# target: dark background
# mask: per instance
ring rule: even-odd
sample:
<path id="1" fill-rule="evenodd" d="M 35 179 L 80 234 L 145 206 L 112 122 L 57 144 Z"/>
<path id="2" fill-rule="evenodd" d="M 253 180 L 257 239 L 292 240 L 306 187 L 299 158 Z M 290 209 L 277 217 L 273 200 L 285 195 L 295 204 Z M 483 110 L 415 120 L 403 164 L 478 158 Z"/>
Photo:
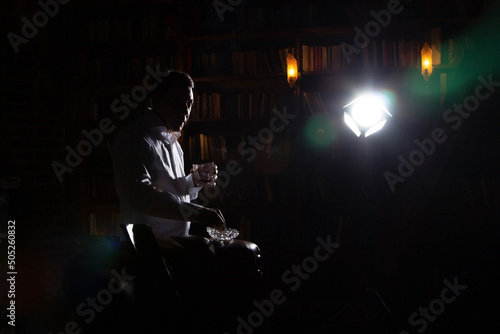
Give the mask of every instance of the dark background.
<path id="1" fill-rule="evenodd" d="M 308 126 L 317 131 L 318 126 L 304 118 L 292 121 L 292 126 L 276 136 L 277 149 L 291 150 L 284 167 L 240 161 L 245 171 L 227 191 L 236 191 L 241 178 L 258 178 L 271 174 L 292 188 L 294 200 L 263 201 L 256 205 L 241 205 L 245 200 L 220 204 L 230 220 L 240 229 L 242 218 L 252 221 L 251 230 L 244 236 L 260 245 L 263 252 L 265 271 L 262 299 L 275 287 L 284 290 L 288 301 L 278 307 L 259 330 L 270 333 L 327 331 L 343 333 L 392 332 L 409 329 L 408 316 L 441 296 L 445 279 L 468 286 L 427 328 L 428 333 L 476 332 L 491 333 L 498 329 L 499 233 L 500 180 L 498 175 L 499 111 L 500 92 L 498 87 L 455 131 L 442 121 L 443 113 L 475 92 L 479 76 L 499 82 L 498 2 L 492 1 L 400 1 L 406 10 L 392 22 L 424 40 L 429 17 L 439 18 L 449 36 L 469 35 L 476 42 L 458 68 L 436 70 L 427 84 L 422 80 L 418 70 L 389 72 L 359 71 L 328 75 L 305 75 L 299 83 L 305 89 L 321 91 L 333 122 L 327 130 L 334 132 L 335 142 L 313 146 L 308 140 Z M 74 0 L 60 6 L 59 12 L 16 54 L 6 37 L 9 32 L 21 33 L 23 16 L 29 18 L 40 9 L 35 1 L 4 1 L 0 8 L 2 20 L 0 141 L 0 172 L 3 204 L 1 233 L 5 233 L 8 219 L 16 219 L 17 279 L 16 283 L 17 333 L 58 333 L 69 319 L 62 286 L 65 269 L 86 246 L 88 213 L 82 208 L 88 180 L 84 175 L 100 156 L 92 154 L 60 183 L 50 165 L 55 161 L 64 162 L 67 144 L 73 147 L 79 142 L 81 130 L 87 127 L 82 78 L 86 76 L 82 53 L 88 55 L 83 30 L 88 15 L 119 15 L 124 8 L 117 2 L 84 6 L 82 1 Z M 385 8 L 385 1 L 315 2 L 321 9 L 315 22 L 274 22 L 261 31 L 252 32 L 257 38 L 245 40 L 246 26 L 238 13 L 252 3 L 246 0 L 235 12 L 226 12 L 224 22 L 220 21 L 210 1 L 198 2 L 186 1 L 188 28 L 184 36 L 196 36 L 198 43 L 210 48 L 213 36 L 227 33 L 229 48 L 251 47 L 270 30 L 292 30 L 299 26 L 320 26 L 347 31 L 346 36 L 336 35 L 337 41 L 352 43 L 352 28 L 370 20 L 369 11 Z M 342 123 L 341 109 L 359 85 L 388 88 L 394 92 L 393 117 L 381 133 L 365 140 L 356 138 Z M 292 292 L 280 275 L 313 254 L 318 239 L 335 234 L 339 219 L 344 219 L 340 248 Z M 387 171 L 397 173 L 399 155 L 407 158 L 416 147 L 412 140 L 428 138 L 435 127 L 444 128 L 448 137 L 404 183 L 397 183 L 395 192 L 391 192 L 383 175 Z M 98 47 L 110 59 L 127 58 L 128 51 L 104 44 Z M 448 74 L 448 95 L 439 103 L 439 73 Z M 290 95 L 286 105 L 292 112 L 301 109 L 292 90 L 285 91 Z M 5 264 L 2 259 L 2 303 L 6 303 Z M 193 122 L 187 131 L 203 131 L 206 124 Z M 4 178 L 20 177 L 20 185 L 9 187 Z M 285 84 L 283 76 L 270 80 L 266 85 Z M 265 120 L 247 132 L 255 135 L 269 119 Z M 400 29 L 384 31 L 384 36 L 401 35 Z M 247 89 L 245 79 L 238 78 L 236 88 Z M 140 82 L 140 77 L 120 92 L 127 92 Z M 231 84 L 231 80 L 222 78 L 217 85 Z M 256 85 L 257 78 L 248 78 L 248 86 Z M 290 7 L 301 8 L 310 2 L 304 1 Z M 321 125 L 325 116 L 315 115 Z M 285 44 L 276 34 L 276 44 Z M 266 37 L 266 45 L 272 44 L 272 38 Z M 382 299 L 392 313 L 382 307 Z M 146 45 L 137 42 L 136 49 Z M 2 327 L 7 334 L 12 328 Z"/>

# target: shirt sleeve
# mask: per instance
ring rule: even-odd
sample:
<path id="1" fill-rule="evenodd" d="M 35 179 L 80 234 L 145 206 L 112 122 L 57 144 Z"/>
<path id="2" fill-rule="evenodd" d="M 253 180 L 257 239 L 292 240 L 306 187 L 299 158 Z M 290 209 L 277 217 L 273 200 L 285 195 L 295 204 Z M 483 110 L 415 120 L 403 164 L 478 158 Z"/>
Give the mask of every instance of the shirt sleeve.
<path id="1" fill-rule="evenodd" d="M 194 182 L 191 173 L 189 173 L 186 177 L 186 183 L 187 185 L 190 198 L 190 200 L 193 200 L 197 198 L 198 196 L 198 192 L 204 187 L 196 187 L 194 184 Z"/>
<path id="2" fill-rule="evenodd" d="M 150 172 L 155 160 L 155 155 L 151 146 L 145 139 L 133 134 L 129 135 L 125 135 L 115 139 L 112 152 L 116 185 L 120 201 L 120 205 L 127 210 L 133 210 L 145 214 L 170 219 L 183 219 L 179 207 L 180 201 L 178 197 L 158 189 L 153 184 Z"/>

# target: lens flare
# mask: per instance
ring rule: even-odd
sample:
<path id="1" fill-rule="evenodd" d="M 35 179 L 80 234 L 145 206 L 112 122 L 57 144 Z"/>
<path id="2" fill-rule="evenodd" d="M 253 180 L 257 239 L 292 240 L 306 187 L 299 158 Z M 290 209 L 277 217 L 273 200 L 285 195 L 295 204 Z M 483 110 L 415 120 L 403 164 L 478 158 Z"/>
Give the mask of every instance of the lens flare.
<path id="1" fill-rule="evenodd" d="M 336 136 L 337 132 L 333 121 L 328 114 L 318 114 L 309 118 L 305 127 L 305 139 L 307 143 L 311 146 L 318 148 L 326 147 L 333 142 Z"/>

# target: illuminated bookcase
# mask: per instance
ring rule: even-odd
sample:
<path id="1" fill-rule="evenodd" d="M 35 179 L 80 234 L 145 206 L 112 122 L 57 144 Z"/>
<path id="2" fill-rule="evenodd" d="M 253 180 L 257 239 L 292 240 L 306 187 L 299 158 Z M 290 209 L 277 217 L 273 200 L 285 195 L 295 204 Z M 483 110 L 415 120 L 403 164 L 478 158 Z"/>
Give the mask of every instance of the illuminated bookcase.
<path id="1" fill-rule="evenodd" d="M 377 20 L 371 11 L 379 12 L 388 5 L 382 0 L 362 9 L 348 4 L 333 4 L 327 7 L 320 1 L 245 2 L 223 13 L 222 19 L 211 2 L 194 1 L 186 2 L 152 0 L 144 2 L 128 1 L 121 3 L 119 12 L 115 1 L 81 1 L 81 37 L 79 123 L 90 130 L 103 118 L 111 118 L 118 129 L 145 110 L 147 101 L 139 101 L 124 121 L 112 109 L 113 102 L 140 86 L 148 67 L 162 66 L 188 72 L 195 81 L 195 102 L 190 120 L 180 140 L 184 149 L 187 172 L 192 163 L 216 161 L 223 176 L 229 164 L 237 164 L 241 172 L 224 182 L 221 177 L 219 188 L 203 190 L 198 202 L 223 209 L 229 221 L 241 229 L 243 238 L 259 242 L 300 243 L 337 221 L 351 221 L 362 212 L 358 206 L 363 196 L 361 187 L 347 183 L 362 172 L 358 159 L 363 149 L 344 128 L 341 109 L 353 92 L 353 88 L 369 84 L 394 90 L 406 98 L 411 87 L 405 81 L 408 76 L 419 78 L 420 51 L 424 41 L 432 37 L 436 40 L 435 27 L 443 27 L 439 37 L 440 62 L 429 83 L 418 83 L 424 90 L 443 89 L 442 74 L 452 73 L 475 43 L 467 38 L 456 39 L 449 31 L 456 22 L 449 23 L 437 4 L 429 10 L 430 1 L 420 5 L 404 3 L 405 10 L 392 16 L 391 23 L 372 36 L 365 46 L 356 45 L 356 35 L 369 22 Z M 115 233 L 119 207 L 114 187 L 110 154 L 112 133 L 85 164 L 82 174 L 82 225 L 87 232 L 95 220 L 98 233 Z M 411 144 L 414 132 L 394 131 L 401 138 L 397 144 L 380 142 L 379 153 L 389 156 Z M 286 55 L 290 52 L 298 59 L 301 77 L 291 89 L 286 82 Z M 356 47 L 359 52 L 346 55 L 346 44 Z M 425 103 L 439 106 L 443 94 Z M 406 112 L 411 115 L 417 111 L 413 104 Z M 284 114 L 294 116 L 284 120 L 286 124 L 279 123 Z M 420 123 L 425 127 L 431 116 Z M 318 222 L 311 229 L 311 221 Z"/>

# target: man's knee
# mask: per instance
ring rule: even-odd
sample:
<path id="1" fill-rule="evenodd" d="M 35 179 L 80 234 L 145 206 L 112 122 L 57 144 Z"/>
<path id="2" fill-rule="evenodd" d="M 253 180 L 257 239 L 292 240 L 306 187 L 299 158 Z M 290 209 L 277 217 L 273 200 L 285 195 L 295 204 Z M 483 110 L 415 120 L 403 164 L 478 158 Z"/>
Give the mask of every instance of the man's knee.
<path id="1" fill-rule="evenodd" d="M 259 247 L 254 243 L 247 241 L 235 239 L 227 243 L 216 243 L 215 246 L 218 260 L 223 263 L 232 264 L 234 269 L 239 268 L 239 270 L 243 269 L 250 270 L 260 270 L 261 262 L 260 264 L 261 254 Z"/>
<path id="2" fill-rule="evenodd" d="M 198 258 L 213 259 L 215 256 L 215 251 L 214 247 L 210 241 L 210 240 L 204 237 L 192 235 L 187 235 L 185 236 L 181 236 L 173 237 L 171 238 L 181 245 L 184 249 L 187 252 L 193 256 Z"/>

